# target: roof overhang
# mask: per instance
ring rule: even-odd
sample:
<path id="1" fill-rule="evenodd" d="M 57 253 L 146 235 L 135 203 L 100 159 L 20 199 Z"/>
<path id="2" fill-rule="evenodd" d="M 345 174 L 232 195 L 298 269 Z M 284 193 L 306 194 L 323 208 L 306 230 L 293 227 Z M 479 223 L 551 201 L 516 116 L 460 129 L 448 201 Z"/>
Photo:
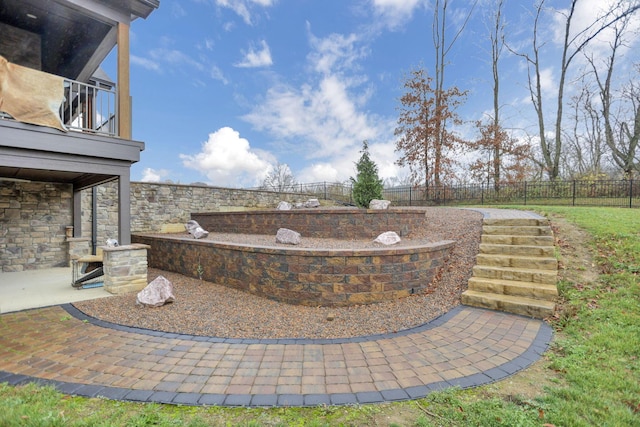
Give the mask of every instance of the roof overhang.
<path id="1" fill-rule="evenodd" d="M 34 34 L 39 38 L 42 55 L 41 70 L 53 74 L 75 80 L 86 81 L 97 69 L 116 44 L 116 30 L 119 22 L 129 23 L 137 17 L 145 18 L 160 5 L 158 0 L 2 0 L 0 4 L 0 23 Z M 14 58 L 8 57 L 11 62 L 21 63 Z"/>

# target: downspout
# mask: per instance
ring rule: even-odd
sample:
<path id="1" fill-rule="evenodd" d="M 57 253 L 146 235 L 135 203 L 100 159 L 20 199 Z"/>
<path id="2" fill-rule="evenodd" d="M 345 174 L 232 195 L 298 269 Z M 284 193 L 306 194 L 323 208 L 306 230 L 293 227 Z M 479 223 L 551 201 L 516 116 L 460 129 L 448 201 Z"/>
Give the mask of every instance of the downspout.
<path id="1" fill-rule="evenodd" d="M 92 254 L 96 256 L 97 244 L 97 187 L 93 185 L 92 190 Z"/>

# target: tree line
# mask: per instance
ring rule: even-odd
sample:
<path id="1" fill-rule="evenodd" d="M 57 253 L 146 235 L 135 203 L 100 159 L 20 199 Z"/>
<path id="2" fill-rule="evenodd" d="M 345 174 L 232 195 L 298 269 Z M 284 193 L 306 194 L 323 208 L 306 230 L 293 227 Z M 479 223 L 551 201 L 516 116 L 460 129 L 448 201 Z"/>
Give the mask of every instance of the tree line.
<path id="1" fill-rule="evenodd" d="M 457 160 L 461 153 L 475 152 L 475 160 L 468 168 L 472 180 L 498 186 L 502 183 L 535 178 L 560 179 L 592 178 L 620 176 L 631 180 L 640 170 L 637 147 L 640 134 L 640 86 L 637 80 L 640 62 L 636 61 L 630 79 L 614 87 L 614 77 L 620 53 L 638 29 L 632 23 L 640 7 L 638 0 L 619 0 L 601 3 L 607 5 L 592 21 L 577 28 L 576 11 L 581 0 L 572 0 L 566 9 L 551 9 L 545 0 L 539 0 L 533 7 L 533 26 L 529 46 L 513 47 L 505 35 L 504 0 L 495 0 L 487 25 L 492 78 L 492 112 L 486 119 L 475 122 L 477 137 L 472 140 L 464 140 L 456 130 L 462 122 L 457 110 L 465 101 L 468 91 L 444 84 L 448 62 L 447 56 L 465 28 L 477 2 L 472 3 L 457 29 L 448 25 L 450 0 L 436 0 L 433 4 L 432 36 L 435 54 L 433 71 L 430 75 L 423 65 L 415 67 L 404 78 L 404 93 L 400 99 L 396 149 L 401 154 L 397 165 L 409 167 L 411 183 L 415 185 L 439 185 L 456 180 L 460 164 Z M 536 132 L 522 137 L 506 127 L 502 119 L 501 88 L 501 62 L 506 52 L 519 57 L 527 69 L 527 88 L 536 119 Z M 548 64 L 549 57 L 541 54 L 546 44 L 541 30 L 542 20 L 552 15 L 562 26 L 562 41 L 561 54 L 554 64 Z M 553 96 L 543 90 L 543 70 L 553 65 L 557 67 L 559 78 Z M 606 31 L 610 35 L 606 55 L 596 56 L 587 48 Z M 571 85 L 579 85 L 578 94 L 566 99 L 568 80 L 571 75 Z M 572 70 L 578 57 L 588 65 L 579 70 Z"/>
<path id="2" fill-rule="evenodd" d="M 487 60 L 491 65 L 491 107 L 483 119 L 474 121 L 475 137 L 462 138 L 460 130 L 464 122 L 458 112 L 468 96 L 467 89 L 445 85 L 450 54 L 465 30 L 478 4 L 478 0 L 472 1 L 462 15 L 456 10 L 456 25 L 450 24 L 452 0 L 433 0 L 432 5 L 431 35 L 434 55 L 431 71 L 421 63 L 402 76 L 403 93 L 398 102 L 398 120 L 394 131 L 398 166 L 409 168 L 409 176 L 403 179 L 395 178 L 394 185 L 437 186 L 464 181 L 478 182 L 499 188 L 502 184 L 530 180 L 635 178 L 640 171 L 639 144 L 640 134 L 640 57 L 622 63 L 623 55 L 635 52 L 630 47 L 631 40 L 638 36 L 640 0 L 609 0 L 598 2 L 603 8 L 590 22 L 578 22 L 577 11 L 586 5 L 586 0 L 563 1 L 564 8 L 553 8 L 549 0 L 539 0 L 529 8 L 532 24 L 527 44 L 517 43 L 506 36 L 505 0 L 492 0 L 488 8 L 486 2 L 481 3 L 485 11 Z M 526 71 L 525 86 L 533 116 L 532 131 L 510 128 L 503 117 L 507 106 L 502 103 L 503 62 L 507 54 L 519 58 Z M 261 188 L 282 191 L 294 188 L 297 182 L 287 165 L 277 164 L 267 176 Z M 552 41 L 543 29 L 550 19 L 558 25 L 561 44 L 558 56 L 548 55 L 546 48 Z M 545 79 L 544 71 L 550 68 L 557 70 L 557 83 L 552 92 L 543 90 Z M 369 161 L 366 140 L 362 151 L 368 172 L 378 171 Z M 620 79 L 621 68 L 630 66 L 633 70 Z M 597 56 L 590 47 L 597 42 L 600 50 Z M 461 163 L 462 156 L 473 160 L 467 166 Z M 607 42 L 603 53 L 602 38 L 605 33 Z M 370 182 L 379 182 L 375 174 Z"/>

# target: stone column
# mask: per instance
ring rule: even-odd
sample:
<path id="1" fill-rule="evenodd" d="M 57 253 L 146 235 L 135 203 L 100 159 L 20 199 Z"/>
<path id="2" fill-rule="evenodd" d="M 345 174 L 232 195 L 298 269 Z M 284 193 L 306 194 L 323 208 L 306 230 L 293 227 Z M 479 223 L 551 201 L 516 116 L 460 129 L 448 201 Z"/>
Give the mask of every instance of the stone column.
<path id="1" fill-rule="evenodd" d="M 147 284 L 147 250 L 151 247 L 143 244 L 133 244 L 113 247 L 102 246 L 103 252 L 104 280 L 104 289 L 113 294 L 120 294 L 141 291 Z"/>

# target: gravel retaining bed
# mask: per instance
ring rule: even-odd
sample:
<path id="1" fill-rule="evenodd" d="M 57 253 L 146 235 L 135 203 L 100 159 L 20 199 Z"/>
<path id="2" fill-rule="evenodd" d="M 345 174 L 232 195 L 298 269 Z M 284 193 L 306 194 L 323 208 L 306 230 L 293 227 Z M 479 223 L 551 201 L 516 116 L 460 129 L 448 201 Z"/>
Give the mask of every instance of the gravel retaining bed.
<path id="1" fill-rule="evenodd" d="M 480 240 L 482 215 L 474 211 L 451 208 L 425 208 L 428 226 L 425 230 L 416 230 L 400 244 L 407 245 L 429 241 L 456 240 L 450 259 L 436 280 L 436 288 L 432 293 L 415 295 L 391 302 L 349 307 L 313 307 L 297 306 L 273 301 L 223 286 L 173 273 L 150 268 L 148 274 L 149 282 L 161 274 L 173 283 L 176 301 L 157 308 L 147 308 L 136 306 L 136 293 L 74 303 L 75 307 L 93 317 L 119 324 L 169 332 L 206 336 L 237 338 L 342 338 L 395 332 L 423 324 L 446 312 L 460 303 L 460 295 L 466 288 L 474 266 Z M 236 235 L 224 233 L 210 234 L 209 239 L 237 243 L 275 246 L 275 236 Z M 325 247 L 329 249 L 352 247 L 355 242 L 329 239 L 307 239 L 303 238 L 303 247 Z M 358 247 L 377 247 L 382 245 L 359 241 Z"/>

